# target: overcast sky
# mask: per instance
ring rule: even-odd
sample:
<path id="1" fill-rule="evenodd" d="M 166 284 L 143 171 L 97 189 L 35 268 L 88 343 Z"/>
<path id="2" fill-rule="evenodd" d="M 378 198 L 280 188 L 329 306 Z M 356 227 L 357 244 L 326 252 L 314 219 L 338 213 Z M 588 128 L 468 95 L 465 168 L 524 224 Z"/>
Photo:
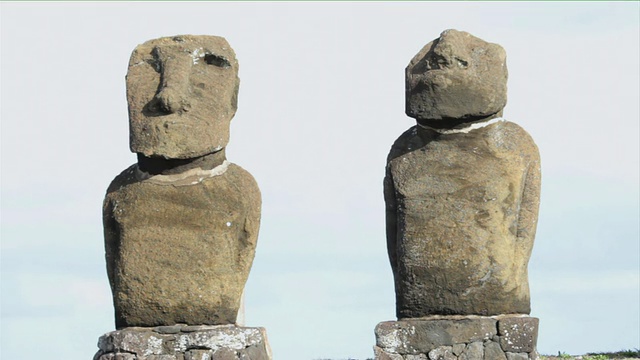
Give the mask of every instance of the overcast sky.
<path id="1" fill-rule="evenodd" d="M 509 97 L 504 116 L 525 128 L 539 144 L 542 160 L 543 183 L 538 233 L 530 265 L 532 315 L 540 318 L 539 350 L 543 353 L 573 353 L 640 348 L 639 121 L 639 3 L 513 3 L 361 2 L 151 3 L 1 3 L 1 355 L 3 359 L 91 359 L 99 336 L 114 329 L 113 312 L 105 265 L 100 206 L 110 180 L 136 160 L 128 147 L 128 126 L 124 79 L 131 50 L 148 39 L 181 34 L 207 34 L 225 37 L 238 54 L 241 81 L 238 111 L 232 123 L 228 159 L 253 173 L 263 194 L 262 226 L 254 265 L 246 288 L 247 326 L 266 326 L 275 360 L 372 357 L 376 323 L 394 319 L 394 288 L 385 245 L 382 185 L 386 155 L 393 141 L 415 122 L 404 114 L 404 68 L 421 47 L 449 28 L 467 31 L 485 40 L 501 44 L 508 51 Z"/>

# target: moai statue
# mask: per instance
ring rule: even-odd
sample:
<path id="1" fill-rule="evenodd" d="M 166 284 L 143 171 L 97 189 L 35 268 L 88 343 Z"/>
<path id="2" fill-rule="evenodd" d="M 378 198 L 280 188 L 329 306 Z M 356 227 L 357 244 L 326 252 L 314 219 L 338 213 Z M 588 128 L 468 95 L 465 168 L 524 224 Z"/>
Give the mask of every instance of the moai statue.
<path id="1" fill-rule="evenodd" d="M 406 70 L 406 113 L 418 122 L 395 141 L 388 156 L 384 186 L 388 251 L 395 282 L 397 322 L 380 323 L 376 331 L 379 340 L 405 325 L 418 327 L 429 333 L 467 327 L 482 336 L 469 338 L 450 336 L 447 344 L 422 345 L 425 355 L 439 346 L 467 345 L 479 341 L 484 353 L 502 348 L 505 352 L 522 353 L 535 358 L 534 348 L 538 319 L 526 317 L 530 310 L 530 303 L 527 268 L 535 236 L 540 192 L 540 161 L 537 147 L 527 132 L 517 125 L 501 117 L 507 98 L 507 72 L 505 51 L 499 45 L 486 42 L 465 32 L 447 29 L 437 39 L 427 44 L 410 62 Z M 529 343 L 520 347 L 499 346 L 516 340 L 499 332 L 500 320 L 504 328 L 516 320 Z M 491 345 L 493 335 L 504 337 L 498 344 Z M 411 319 L 432 319 L 417 326 Z"/>
<path id="2" fill-rule="evenodd" d="M 99 344 L 100 350 L 95 358 L 106 357 L 118 350 L 198 359 L 219 349 L 231 351 L 233 356 L 246 356 L 235 352 L 251 347 L 266 359 L 268 351 L 264 329 L 236 327 L 244 287 L 254 258 L 260 221 L 261 196 L 256 182 L 248 172 L 225 159 L 225 148 L 229 140 L 229 125 L 236 111 L 239 84 L 238 65 L 234 51 L 222 37 L 185 35 L 152 40 L 136 47 L 132 54 L 126 79 L 130 127 L 130 149 L 137 154 L 138 161 L 115 178 L 108 189 L 103 208 L 107 271 L 113 295 L 117 331 L 104 335 Z M 148 337 L 159 339 L 156 344 L 169 341 L 184 347 L 169 345 L 150 350 Z M 238 338 L 236 349 L 215 341 L 226 338 Z M 126 346 L 121 344 L 132 338 L 138 339 Z M 184 339 L 175 340 L 179 333 Z M 143 348 L 134 348 L 140 343 Z"/>

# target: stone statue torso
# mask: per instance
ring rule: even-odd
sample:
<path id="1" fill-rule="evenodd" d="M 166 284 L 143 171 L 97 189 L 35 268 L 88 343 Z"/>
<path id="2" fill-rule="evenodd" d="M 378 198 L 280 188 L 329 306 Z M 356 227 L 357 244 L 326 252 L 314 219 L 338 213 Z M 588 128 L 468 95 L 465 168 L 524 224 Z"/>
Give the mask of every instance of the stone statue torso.
<path id="1" fill-rule="evenodd" d="M 236 164 L 229 164 L 225 172 L 191 185 L 178 186 L 154 183 L 152 179 L 140 180 L 136 178 L 136 164 L 115 178 L 109 188 L 104 204 L 104 222 L 108 275 L 115 291 L 116 327 L 149 325 L 149 319 L 154 319 L 155 325 L 169 325 L 177 323 L 206 324 L 234 323 L 243 290 L 255 252 L 260 216 L 260 192 L 252 176 Z"/>
<path id="2" fill-rule="evenodd" d="M 385 197 L 387 205 L 388 247 L 397 287 L 397 309 L 399 318 L 419 317 L 434 314 L 470 314 L 529 313 L 529 293 L 527 279 L 527 265 L 533 243 L 539 186 L 539 160 L 537 148 L 527 133 L 515 123 L 499 122 L 467 133 L 442 134 L 416 126 L 404 133 L 394 144 L 389 155 L 385 183 Z"/>

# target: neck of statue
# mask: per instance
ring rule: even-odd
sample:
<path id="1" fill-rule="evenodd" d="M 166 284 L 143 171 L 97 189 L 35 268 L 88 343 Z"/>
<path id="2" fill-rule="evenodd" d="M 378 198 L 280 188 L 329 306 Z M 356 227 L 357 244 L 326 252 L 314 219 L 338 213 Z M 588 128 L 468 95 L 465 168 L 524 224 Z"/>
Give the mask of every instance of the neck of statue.
<path id="1" fill-rule="evenodd" d="M 224 148 L 218 151 L 198 157 L 186 159 L 167 159 L 160 157 L 147 157 L 139 153 L 137 154 L 138 162 L 138 169 L 150 175 L 171 175 L 183 173 L 189 170 L 199 168 L 203 170 L 210 170 L 222 164 L 226 159 L 225 149 Z"/>
<path id="2" fill-rule="evenodd" d="M 494 114 L 487 116 L 481 116 L 458 119 L 441 119 L 437 120 L 427 119 L 416 119 L 417 123 L 421 126 L 438 130 L 461 129 L 468 127 L 474 124 L 479 123 L 487 122 L 493 119 L 502 117 L 503 112 L 502 110 Z"/>

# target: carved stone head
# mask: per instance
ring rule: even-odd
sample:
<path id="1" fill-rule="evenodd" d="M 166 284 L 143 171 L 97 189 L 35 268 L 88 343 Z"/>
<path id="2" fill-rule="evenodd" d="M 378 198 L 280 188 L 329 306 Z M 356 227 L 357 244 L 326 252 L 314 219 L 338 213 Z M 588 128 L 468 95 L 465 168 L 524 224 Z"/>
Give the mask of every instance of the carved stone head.
<path id="1" fill-rule="evenodd" d="M 465 32 L 454 30 L 445 30 L 438 38 L 424 46 L 410 62 L 406 69 L 406 115 L 421 120 L 434 120 L 473 119 L 488 117 L 501 111 L 506 104 L 507 94 L 507 80 L 506 53 L 500 45 L 486 42 Z"/>
<path id="2" fill-rule="evenodd" d="M 234 51 L 223 37 L 182 35 L 151 40 L 136 47 L 131 56 L 126 79 L 130 126 L 130 150 L 148 157 L 161 157 L 167 159 L 185 159 L 198 157 L 220 150 L 228 144 L 230 122 L 236 112 L 239 83 L 237 62 Z"/>

